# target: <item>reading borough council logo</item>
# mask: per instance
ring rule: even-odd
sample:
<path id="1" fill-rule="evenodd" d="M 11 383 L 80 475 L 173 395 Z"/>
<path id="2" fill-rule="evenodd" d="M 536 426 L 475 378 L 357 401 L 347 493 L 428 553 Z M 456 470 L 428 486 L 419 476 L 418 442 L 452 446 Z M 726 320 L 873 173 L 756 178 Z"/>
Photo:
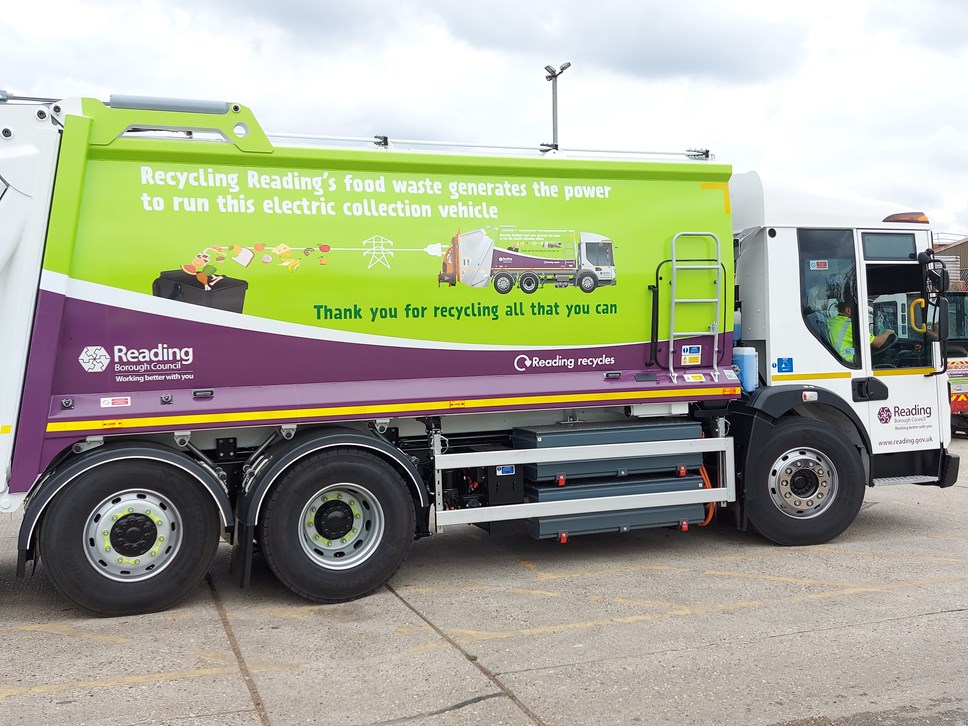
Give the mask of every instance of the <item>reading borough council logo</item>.
<path id="1" fill-rule="evenodd" d="M 892 419 L 892 415 L 890 407 L 880 407 L 877 413 L 877 417 L 881 424 L 885 424 L 889 423 Z"/>
<path id="2" fill-rule="evenodd" d="M 100 346 L 89 346 L 84 348 L 79 357 L 78 360 L 84 370 L 90 373 L 94 373 L 103 372 L 111 361 L 110 357 L 106 350 Z"/>

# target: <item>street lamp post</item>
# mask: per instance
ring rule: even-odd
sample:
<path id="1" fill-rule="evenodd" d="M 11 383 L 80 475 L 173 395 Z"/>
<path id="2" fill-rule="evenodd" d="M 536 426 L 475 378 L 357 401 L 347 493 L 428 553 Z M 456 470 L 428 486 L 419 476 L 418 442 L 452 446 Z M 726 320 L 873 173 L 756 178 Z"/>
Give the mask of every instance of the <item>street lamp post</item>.
<path id="1" fill-rule="evenodd" d="M 547 72 L 546 79 L 552 83 L 552 104 L 553 126 L 553 140 L 551 144 L 542 144 L 543 151 L 554 150 L 558 150 L 558 135 L 557 112 L 557 80 L 560 75 L 571 66 L 571 62 L 564 62 L 557 71 L 550 65 L 544 66 Z"/>

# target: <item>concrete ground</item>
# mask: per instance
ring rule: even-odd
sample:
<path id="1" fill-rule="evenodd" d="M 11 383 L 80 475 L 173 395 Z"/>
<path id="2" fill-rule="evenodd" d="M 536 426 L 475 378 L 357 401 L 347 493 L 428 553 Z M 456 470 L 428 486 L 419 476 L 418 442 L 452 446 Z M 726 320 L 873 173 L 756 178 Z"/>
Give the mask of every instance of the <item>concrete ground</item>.
<path id="1" fill-rule="evenodd" d="M 424 723 L 429 724 L 782 724 L 786 726 L 968 724 L 968 471 L 948 490 L 907 486 L 870 490 L 858 519 L 846 534 L 826 546 L 785 549 L 722 525 L 682 533 L 663 530 L 575 538 L 565 546 L 521 537 L 492 538 L 473 527 L 454 529 L 415 544 L 409 560 L 388 587 L 361 601 L 324 607 L 290 595 L 260 562 L 250 589 L 240 590 L 228 575 L 228 547 L 221 550 L 210 578 L 184 601 L 165 613 L 116 619 L 94 619 L 59 596 L 40 570 L 26 581 L 14 578 L 17 517 L 0 514 L 0 724 L 60 725 L 181 724 L 239 725 Z M 952 446 L 968 467 L 968 442 L 959 439 Z"/>

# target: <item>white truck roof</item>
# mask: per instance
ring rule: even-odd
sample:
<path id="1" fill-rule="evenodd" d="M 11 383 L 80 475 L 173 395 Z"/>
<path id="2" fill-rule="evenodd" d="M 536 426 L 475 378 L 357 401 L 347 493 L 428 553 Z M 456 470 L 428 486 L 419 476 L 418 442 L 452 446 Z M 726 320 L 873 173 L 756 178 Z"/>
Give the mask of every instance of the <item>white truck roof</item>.
<path id="1" fill-rule="evenodd" d="M 884 220 L 890 215 L 914 211 L 900 204 L 868 199 L 832 186 L 777 176 L 761 176 L 757 171 L 733 175 L 729 183 L 734 231 L 767 227 L 860 228 L 897 227 L 897 222 L 885 224 Z"/>

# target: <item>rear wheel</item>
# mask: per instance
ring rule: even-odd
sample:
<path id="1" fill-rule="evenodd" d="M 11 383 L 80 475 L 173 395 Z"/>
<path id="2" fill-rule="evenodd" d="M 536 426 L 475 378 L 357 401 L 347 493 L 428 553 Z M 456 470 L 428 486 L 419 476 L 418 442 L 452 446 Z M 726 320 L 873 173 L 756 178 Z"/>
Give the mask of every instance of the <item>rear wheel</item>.
<path id="1" fill-rule="evenodd" d="M 262 548 L 268 563 L 281 582 L 298 595 L 318 602 L 337 602 L 362 597 L 383 585 L 396 573 L 408 554 L 415 530 L 415 517 L 413 501 L 401 476 L 382 460 L 366 452 L 345 449 L 312 456 L 292 468 L 270 493 L 260 527 Z"/>
<path id="2" fill-rule="evenodd" d="M 509 273 L 499 273 L 494 277 L 493 284 L 496 291 L 501 294 L 507 294 L 514 288 L 514 279 Z"/>
<path id="3" fill-rule="evenodd" d="M 533 273 L 525 273 L 520 276 L 518 284 L 521 290 L 526 294 L 532 294 L 538 289 L 540 282 L 538 276 Z"/>
<path id="4" fill-rule="evenodd" d="M 39 542 L 41 555 L 48 577 L 65 596 L 96 614 L 113 616 L 159 611 L 172 605 L 199 584 L 211 565 L 219 540 L 219 525 L 215 504 L 199 482 L 176 467 L 154 461 L 111 461 L 76 478 L 52 501 L 42 521 Z"/>
<path id="5" fill-rule="evenodd" d="M 840 535 L 854 520 L 863 501 L 865 488 L 864 471 L 857 449 L 830 426 L 816 421 L 798 418 L 790 418 L 779 423 L 763 444 L 746 482 L 749 518 L 759 532 L 772 541 L 784 545 L 808 545 L 826 542 Z"/>

